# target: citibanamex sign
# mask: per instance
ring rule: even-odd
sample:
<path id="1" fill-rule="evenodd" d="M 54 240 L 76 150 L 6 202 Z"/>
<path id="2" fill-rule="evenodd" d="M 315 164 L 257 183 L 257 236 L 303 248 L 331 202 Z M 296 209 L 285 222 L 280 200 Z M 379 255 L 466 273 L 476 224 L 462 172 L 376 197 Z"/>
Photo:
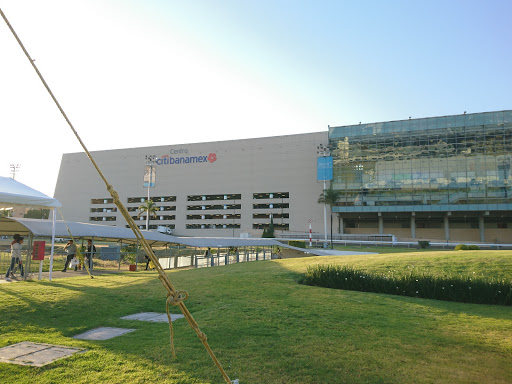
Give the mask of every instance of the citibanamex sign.
<path id="1" fill-rule="evenodd" d="M 174 156 L 164 155 L 159 158 L 155 161 L 157 165 L 169 165 L 190 164 L 204 164 L 213 163 L 217 161 L 217 157 L 215 153 L 210 153 L 206 156 Z M 174 151 L 170 153 L 175 153 Z"/>

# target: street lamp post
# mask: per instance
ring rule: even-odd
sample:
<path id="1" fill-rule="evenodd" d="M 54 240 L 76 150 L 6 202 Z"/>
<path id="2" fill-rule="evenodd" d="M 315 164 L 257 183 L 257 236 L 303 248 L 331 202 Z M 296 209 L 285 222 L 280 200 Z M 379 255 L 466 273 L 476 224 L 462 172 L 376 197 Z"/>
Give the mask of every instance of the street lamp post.
<path id="1" fill-rule="evenodd" d="M 317 153 L 318 157 L 329 157 L 330 155 L 330 150 L 328 146 L 323 144 L 320 144 L 317 148 Z M 328 248 L 327 229 L 327 205 L 324 201 L 324 248 Z M 326 186 L 326 181 L 324 177 L 323 184 L 323 188 L 324 194 L 327 187 Z"/>
<path id="2" fill-rule="evenodd" d="M 145 155 L 145 164 L 146 164 L 144 176 L 144 184 L 147 188 L 147 199 L 149 203 L 150 197 L 150 188 L 155 186 L 156 180 L 156 155 Z M 149 217 L 150 213 L 147 209 L 146 214 L 146 230 L 150 231 L 149 230 Z"/>

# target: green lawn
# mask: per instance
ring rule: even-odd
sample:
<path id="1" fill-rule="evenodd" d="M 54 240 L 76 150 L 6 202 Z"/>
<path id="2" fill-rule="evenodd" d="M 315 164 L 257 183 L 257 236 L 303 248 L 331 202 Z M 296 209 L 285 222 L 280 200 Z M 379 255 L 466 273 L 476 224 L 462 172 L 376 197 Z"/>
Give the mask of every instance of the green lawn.
<path id="1" fill-rule="evenodd" d="M 383 271 L 390 268 L 429 268 L 433 274 L 447 270 L 499 275 L 512 280 L 512 251 L 460 251 L 456 252 L 430 252 L 338 257 L 317 257 L 243 263 L 229 266 L 169 272 L 170 278 L 177 288 L 188 290 L 190 294 L 187 305 L 231 379 L 239 378 L 242 384 L 298 383 L 512 383 L 512 311 L 510 307 L 467 304 L 302 286 L 296 282 L 309 264 L 345 264 L 371 271 Z M 177 359 L 171 359 L 168 325 L 119 320 L 119 317 L 143 311 L 165 312 L 165 292 L 154 272 L 138 272 L 104 276 L 69 278 L 43 282 L 0 284 L 0 347 L 26 340 L 87 348 L 88 352 L 58 361 L 40 369 L 0 363 L 0 382 L 63 383 L 222 383 L 223 379 L 199 340 L 184 319 L 174 322 Z M 100 326 L 137 328 L 135 332 L 106 341 L 84 341 L 72 339 L 73 335 Z"/>

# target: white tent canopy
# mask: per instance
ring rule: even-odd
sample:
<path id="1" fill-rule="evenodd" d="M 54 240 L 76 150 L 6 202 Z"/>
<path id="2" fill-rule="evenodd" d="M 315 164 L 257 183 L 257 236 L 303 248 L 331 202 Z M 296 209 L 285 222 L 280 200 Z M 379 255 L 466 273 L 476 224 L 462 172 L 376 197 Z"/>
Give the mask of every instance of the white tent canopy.
<path id="1" fill-rule="evenodd" d="M 47 208 L 53 209 L 53 213 L 52 234 L 51 233 L 52 242 L 50 268 L 50 281 L 53 264 L 54 238 L 55 220 L 56 216 L 55 212 L 55 208 L 62 207 L 62 205 L 59 201 L 21 183 L 7 177 L 0 177 L 0 207 L 5 208 L 10 208 L 14 206 L 20 206 L 46 209 Z M 27 255 L 27 261 L 25 279 L 29 270 L 28 266 L 30 249 Z M 41 267 L 40 269 L 40 277 L 41 275 Z"/>
<path id="2" fill-rule="evenodd" d="M 0 177 L 0 207 L 26 206 L 38 208 L 51 208 L 62 207 L 62 205 L 59 201 L 8 177 Z"/>

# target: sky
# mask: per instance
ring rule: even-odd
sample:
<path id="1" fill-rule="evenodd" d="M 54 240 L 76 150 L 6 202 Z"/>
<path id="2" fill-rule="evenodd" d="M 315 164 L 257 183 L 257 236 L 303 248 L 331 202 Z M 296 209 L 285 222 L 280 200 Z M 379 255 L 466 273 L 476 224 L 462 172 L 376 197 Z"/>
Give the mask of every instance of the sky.
<path id="1" fill-rule="evenodd" d="M 512 52 L 510 48 L 512 3 L 508 0 L 471 1 L 445 0 L 439 1 L 249 0 L 0 0 L 0 6 L 85 144 L 90 151 L 241 139 L 323 131 L 332 126 L 499 110 L 512 109 Z M 20 164 L 15 179 L 53 197 L 62 155 L 83 150 L 3 20 L 0 21 L 0 176 L 11 176 L 10 164 Z"/>

